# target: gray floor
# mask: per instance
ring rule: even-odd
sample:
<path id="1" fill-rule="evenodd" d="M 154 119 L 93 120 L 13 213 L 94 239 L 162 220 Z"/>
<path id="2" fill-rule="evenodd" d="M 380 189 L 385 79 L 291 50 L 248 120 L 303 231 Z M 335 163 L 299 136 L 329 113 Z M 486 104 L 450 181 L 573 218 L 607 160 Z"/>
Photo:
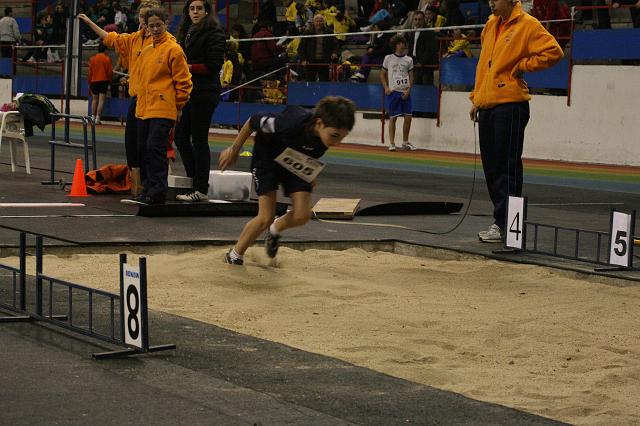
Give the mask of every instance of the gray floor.
<path id="1" fill-rule="evenodd" d="M 41 325 L 0 323 L 0 364 L 4 366 L 0 379 L 0 408 L 3 412 L 1 423 L 12 424 L 119 424 L 142 423 L 165 424 L 446 424 L 547 424 L 553 421 L 381 374 L 337 360 L 172 315 L 152 311 L 150 315 L 151 343 L 177 343 L 178 350 L 125 360 L 91 361 L 90 354 L 105 349 Z M 70 200 L 59 186 L 41 186 L 40 181 L 49 179 L 49 151 L 43 139 L 31 142 L 33 175 L 27 176 L 22 169 L 13 175 L 8 165 L 8 149 L 0 152 L 0 202 L 82 202 L 86 207 L 58 208 L 0 208 L 0 225 L 64 240 L 45 239 L 46 245 L 75 245 L 77 250 L 91 251 L 103 246 L 182 244 L 232 244 L 247 217 L 198 217 L 148 218 L 136 216 L 137 208 L 120 204 L 120 196 L 96 196 Z M 491 224 L 490 206 L 481 177 L 475 183 L 473 201 L 464 220 L 461 214 L 445 215 L 360 217 L 341 223 L 313 221 L 304 227 L 287 233 L 282 243 L 300 247 L 312 245 L 339 248 L 351 246 L 390 247 L 395 243 L 408 247 L 436 247 L 593 273 L 593 264 L 547 256 L 527 254 L 504 255 L 491 252 L 499 247 L 478 242 L 475 234 Z M 360 198 L 368 202 L 417 201 L 468 202 L 472 179 L 463 177 L 332 164 L 323 174 L 314 196 Z M 529 221 L 603 231 L 608 229 L 610 208 L 633 209 L 639 205 L 640 195 L 578 189 L 560 185 L 554 186 L 527 184 L 525 188 L 530 203 Z M 58 152 L 56 179 L 70 181 L 77 150 Z M 105 143 L 100 146 L 99 163 L 122 162 L 122 145 Z M 13 254 L 18 241 L 17 232 L 0 227 L 0 247 Z M 610 274 L 618 285 L 633 285 L 640 276 L 634 271 Z M 570 253 L 574 244 L 570 236 L 564 236 L 557 246 Z M 369 224 L 402 225 L 400 229 Z M 246 158 L 237 167 L 246 170 Z"/>

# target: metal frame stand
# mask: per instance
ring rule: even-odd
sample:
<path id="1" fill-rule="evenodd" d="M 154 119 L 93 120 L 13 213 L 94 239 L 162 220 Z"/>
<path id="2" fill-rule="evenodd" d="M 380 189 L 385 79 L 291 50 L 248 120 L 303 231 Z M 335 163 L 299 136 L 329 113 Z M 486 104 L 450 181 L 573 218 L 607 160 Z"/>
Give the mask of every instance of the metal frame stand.
<path id="1" fill-rule="evenodd" d="M 95 140 L 95 122 L 93 117 L 58 113 L 52 113 L 51 132 L 51 138 L 49 142 L 51 149 L 50 180 L 40 182 L 44 185 L 60 185 L 61 182 L 55 180 L 55 152 L 56 146 L 67 148 L 83 149 L 84 153 L 84 171 L 86 174 L 89 170 L 89 150 L 92 150 L 92 160 L 93 170 L 97 170 L 96 138 Z M 72 118 L 81 120 L 83 127 L 83 143 L 81 144 L 70 142 L 68 132 L 66 132 L 64 142 L 56 141 L 56 118 L 63 118 L 67 121 Z M 88 136 L 88 124 L 91 128 L 91 143 L 89 143 Z"/>

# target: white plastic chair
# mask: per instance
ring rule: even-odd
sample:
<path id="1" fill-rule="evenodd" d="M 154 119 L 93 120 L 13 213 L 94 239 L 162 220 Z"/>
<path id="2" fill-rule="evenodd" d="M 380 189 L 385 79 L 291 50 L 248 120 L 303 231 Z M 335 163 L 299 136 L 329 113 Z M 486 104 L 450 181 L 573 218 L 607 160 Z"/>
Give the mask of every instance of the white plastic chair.
<path id="1" fill-rule="evenodd" d="M 9 111 L 7 112 L 0 112 L 1 116 L 0 129 L 0 149 L 3 137 L 9 139 L 11 163 L 11 171 L 14 173 L 16 169 L 16 146 L 16 140 L 22 141 L 25 160 L 25 166 L 27 174 L 31 174 L 30 165 L 30 158 L 28 144 L 24 134 L 24 120 L 22 115 L 17 111 Z"/>

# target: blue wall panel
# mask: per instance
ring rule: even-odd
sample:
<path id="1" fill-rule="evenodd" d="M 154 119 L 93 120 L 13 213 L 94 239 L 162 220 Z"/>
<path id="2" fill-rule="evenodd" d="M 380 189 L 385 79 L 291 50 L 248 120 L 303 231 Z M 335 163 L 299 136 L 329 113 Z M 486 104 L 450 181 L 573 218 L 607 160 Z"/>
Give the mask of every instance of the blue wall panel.
<path id="1" fill-rule="evenodd" d="M 324 97 L 330 95 L 347 97 L 353 101 L 359 109 L 380 111 L 382 107 L 383 93 L 382 84 L 366 83 L 330 83 L 326 82 L 314 83 L 302 82 L 304 83 L 290 83 L 288 91 L 288 104 L 295 105 L 312 106 Z M 435 112 L 437 108 L 437 89 L 433 86 L 414 86 L 411 93 L 414 111 L 425 112 Z"/>
<path id="2" fill-rule="evenodd" d="M 15 17 L 16 21 L 18 24 L 19 30 L 21 34 L 30 33 L 32 32 L 32 18 L 30 17 Z"/>
<path id="3" fill-rule="evenodd" d="M 287 105 L 255 104 L 244 103 L 240 104 L 233 102 L 221 102 L 216 109 L 213 116 L 212 123 L 230 125 L 243 124 L 252 115 L 260 112 L 263 113 L 277 113 L 282 111 Z"/>
<path id="4" fill-rule="evenodd" d="M 614 30 L 587 30 L 574 32 L 574 36 L 572 54 L 573 60 L 620 59 L 640 59 L 640 29 L 616 29 Z"/>
<path id="5" fill-rule="evenodd" d="M 463 85 L 473 87 L 475 83 L 475 71 L 478 59 L 476 58 L 446 58 L 441 61 L 441 68 L 440 77 L 443 85 Z M 551 88 L 564 89 L 568 88 L 568 59 L 565 58 L 557 64 L 549 69 L 533 73 L 525 73 L 525 80 L 530 88 L 553 89 Z"/>
<path id="6" fill-rule="evenodd" d="M 5 76 L 13 75 L 13 63 L 12 58 L 0 58 L 0 75 L 7 75 Z"/>

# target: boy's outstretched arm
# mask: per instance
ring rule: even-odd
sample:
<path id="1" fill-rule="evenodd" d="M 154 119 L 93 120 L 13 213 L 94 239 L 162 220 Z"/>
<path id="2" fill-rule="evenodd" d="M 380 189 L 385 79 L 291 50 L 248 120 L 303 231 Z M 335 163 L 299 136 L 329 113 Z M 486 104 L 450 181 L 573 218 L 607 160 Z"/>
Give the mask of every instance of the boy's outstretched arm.
<path id="1" fill-rule="evenodd" d="M 80 14 L 76 17 L 86 23 L 101 39 L 103 39 L 107 36 L 108 32 L 107 32 L 101 28 L 96 24 L 89 18 L 84 14 Z"/>
<path id="2" fill-rule="evenodd" d="M 219 157 L 218 166 L 221 171 L 225 170 L 234 164 L 238 156 L 243 145 L 249 137 L 253 132 L 253 130 L 250 123 L 251 119 L 248 119 L 244 124 L 231 146 L 222 151 Z"/>

